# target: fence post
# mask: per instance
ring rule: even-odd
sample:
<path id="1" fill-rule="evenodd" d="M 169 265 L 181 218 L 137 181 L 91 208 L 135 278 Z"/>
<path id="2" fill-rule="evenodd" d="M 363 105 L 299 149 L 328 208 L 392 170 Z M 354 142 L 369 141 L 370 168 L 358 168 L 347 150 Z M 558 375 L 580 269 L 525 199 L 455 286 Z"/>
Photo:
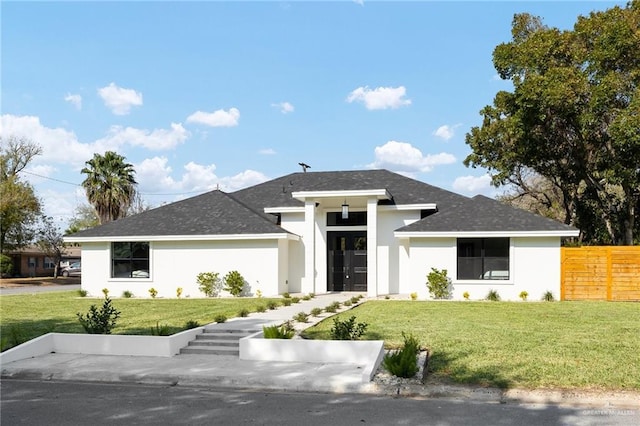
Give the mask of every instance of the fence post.
<path id="1" fill-rule="evenodd" d="M 565 269 L 566 254 L 566 250 L 565 246 L 560 248 L 561 252 L 561 279 L 560 296 L 560 300 L 563 301 L 565 300 L 565 286 L 566 282 L 565 278 L 566 274 Z"/>
<path id="2" fill-rule="evenodd" d="M 607 301 L 612 301 L 612 285 L 613 279 L 612 256 L 612 246 L 607 246 L 606 249 L 607 272 L 607 288 L 606 292 Z"/>

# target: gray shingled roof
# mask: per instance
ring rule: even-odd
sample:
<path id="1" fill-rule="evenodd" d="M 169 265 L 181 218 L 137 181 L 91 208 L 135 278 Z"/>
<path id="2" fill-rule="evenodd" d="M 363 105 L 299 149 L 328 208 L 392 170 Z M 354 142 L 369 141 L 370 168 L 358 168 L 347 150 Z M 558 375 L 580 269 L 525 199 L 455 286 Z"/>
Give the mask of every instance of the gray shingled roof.
<path id="1" fill-rule="evenodd" d="M 413 232 L 500 231 L 572 231 L 576 229 L 555 221 L 518 209 L 507 206 L 483 196 L 477 196 L 472 199 L 386 170 L 365 170 L 360 171 L 311 172 L 291 174 L 229 194 L 216 190 L 73 234 L 72 237 L 148 236 L 258 234 L 287 232 L 276 224 L 277 216 L 264 214 L 264 208 L 303 206 L 302 202 L 292 197 L 292 192 L 306 191 L 355 190 L 385 189 L 392 195 L 392 200 L 381 200 L 380 204 L 412 204 L 435 203 L 439 211 L 422 220 L 397 230 Z"/>
<path id="2" fill-rule="evenodd" d="M 248 188 L 235 192 L 234 197 L 256 208 L 304 206 L 302 202 L 291 197 L 291 193 L 301 191 L 359 190 L 387 189 L 393 198 L 389 203 L 394 204 L 409 204 L 432 203 L 451 206 L 464 202 L 467 198 L 449 191 L 385 170 L 365 170 L 363 171 L 344 171 L 322 172 L 294 173 Z"/>
<path id="3" fill-rule="evenodd" d="M 204 194 L 166 205 L 96 227 L 75 233 L 72 237 L 146 236 L 195 235 L 261 234 L 276 233 L 285 233 L 285 230 L 266 218 L 264 214 L 257 212 L 236 199 L 232 195 L 216 190 Z"/>
<path id="4" fill-rule="evenodd" d="M 478 195 L 466 201 L 464 205 L 453 208 L 446 206 L 439 206 L 439 211 L 419 221 L 396 230 L 400 232 L 516 232 L 539 231 L 576 231 L 576 229 L 557 221 L 520 209 L 503 204 L 496 200 L 484 196 Z"/>

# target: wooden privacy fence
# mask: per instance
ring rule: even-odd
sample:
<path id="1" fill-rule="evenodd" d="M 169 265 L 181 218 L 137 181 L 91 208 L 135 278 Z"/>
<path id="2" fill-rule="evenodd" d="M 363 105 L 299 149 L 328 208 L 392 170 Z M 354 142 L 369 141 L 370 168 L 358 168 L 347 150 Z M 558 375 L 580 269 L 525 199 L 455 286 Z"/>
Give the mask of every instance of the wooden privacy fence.
<path id="1" fill-rule="evenodd" d="M 640 301 L 640 246 L 589 246 L 576 248 L 561 247 L 561 300 L 597 300 L 620 301 Z"/>

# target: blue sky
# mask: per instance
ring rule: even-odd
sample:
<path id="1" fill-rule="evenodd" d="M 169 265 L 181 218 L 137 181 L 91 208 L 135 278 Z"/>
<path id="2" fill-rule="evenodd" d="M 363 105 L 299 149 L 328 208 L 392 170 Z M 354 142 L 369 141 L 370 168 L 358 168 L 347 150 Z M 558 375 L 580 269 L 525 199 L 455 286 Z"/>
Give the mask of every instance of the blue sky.
<path id="1" fill-rule="evenodd" d="M 465 168 L 462 162 L 470 151 L 464 142 L 465 132 L 481 122 L 480 109 L 491 102 L 496 92 L 512 87 L 498 78 L 491 62 L 494 46 L 509 41 L 513 13 L 528 12 L 542 17 L 546 25 L 570 29 L 578 16 L 625 2 L 515 2 L 361 2 L 347 1 L 325 2 L 1 2 L 2 41 L 0 134 L 25 136 L 42 145 L 44 154 L 35 159 L 23 177 L 33 184 L 48 214 L 59 219 L 63 228 L 77 206 L 86 202 L 80 170 L 95 152 L 116 151 L 134 165 L 143 200 L 152 207 L 219 187 L 229 192 L 299 170 L 298 161 L 311 165 L 311 171 L 386 168 L 467 196 L 481 193 L 492 196 L 501 191 L 491 188 L 485 170 Z"/>

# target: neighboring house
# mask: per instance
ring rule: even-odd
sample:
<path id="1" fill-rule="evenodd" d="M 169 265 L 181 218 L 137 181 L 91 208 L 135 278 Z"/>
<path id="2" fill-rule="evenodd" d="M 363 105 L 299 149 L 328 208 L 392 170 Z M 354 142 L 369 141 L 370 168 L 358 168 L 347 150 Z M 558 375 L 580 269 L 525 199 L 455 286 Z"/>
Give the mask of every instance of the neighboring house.
<path id="1" fill-rule="evenodd" d="M 53 276 L 55 267 L 55 259 L 49 257 L 44 254 L 41 249 L 36 246 L 28 246 L 19 250 L 8 252 L 7 255 L 11 258 L 13 267 L 11 276 L 18 277 L 38 277 Z M 61 263 L 63 265 L 69 262 L 80 260 L 81 256 L 81 250 L 79 246 L 71 246 L 65 248 Z"/>
<path id="2" fill-rule="evenodd" d="M 182 287 L 184 296 L 200 297 L 196 276 L 201 272 L 219 272 L 221 277 L 231 270 L 238 270 L 246 280 L 249 295 L 259 290 L 265 297 L 285 293 L 322 293 L 334 291 L 359 291 L 371 296 L 415 293 L 427 298 L 426 277 L 432 268 L 447 269 L 453 282 L 453 297 L 460 300 L 466 291 L 472 299 L 483 299 L 491 288 L 497 291 L 503 299 L 517 299 L 521 291 L 527 291 L 531 298 L 539 298 L 547 290 L 560 297 L 560 238 L 579 235 L 576 228 L 479 196 L 469 198 L 384 170 L 356 171 L 295 173 L 229 194 L 216 190 L 70 235 L 64 241 L 82 244 L 82 288 L 97 296 L 104 287 L 117 295 L 127 290 L 140 297 L 148 296 L 149 287 L 156 288 L 159 296 L 175 297 L 177 287 Z"/>

